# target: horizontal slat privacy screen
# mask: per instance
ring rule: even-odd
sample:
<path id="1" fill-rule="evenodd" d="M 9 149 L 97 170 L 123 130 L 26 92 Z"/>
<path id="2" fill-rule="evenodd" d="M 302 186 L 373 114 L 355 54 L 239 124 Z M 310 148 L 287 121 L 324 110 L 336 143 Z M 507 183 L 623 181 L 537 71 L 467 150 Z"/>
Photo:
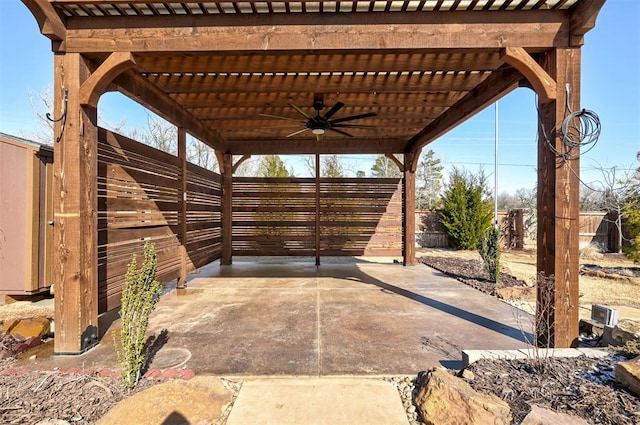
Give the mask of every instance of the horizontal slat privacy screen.
<path id="1" fill-rule="evenodd" d="M 181 179 L 181 162 L 179 158 L 100 128 L 98 148 L 98 300 L 100 313 L 116 308 L 119 304 L 127 266 L 135 253 L 141 263 L 144 243 L 148 240 L 154 243 L 158 256 L 158 280 L 167 282 L 179 276 L 181 264 L 180 233 L 182 188 Z M 221 179 L 219 175 L 191 164 L 187 164 L 187 241 L 187 270 L 192 270 L 217 259 L 221 253 Z"/>
<path id="2" fill-rule="evenodd" d="M 233 180 L 233 255 L 315 256 L 315 219 L 316 215 L 315 178 L 274 178 L 268 179 L 239 177 Z M 394 256 L 402 254 L 402 187 L 400 179 L 321 178 L 320 183 L 320 256 L 356 256 L 361 255 Z"/>

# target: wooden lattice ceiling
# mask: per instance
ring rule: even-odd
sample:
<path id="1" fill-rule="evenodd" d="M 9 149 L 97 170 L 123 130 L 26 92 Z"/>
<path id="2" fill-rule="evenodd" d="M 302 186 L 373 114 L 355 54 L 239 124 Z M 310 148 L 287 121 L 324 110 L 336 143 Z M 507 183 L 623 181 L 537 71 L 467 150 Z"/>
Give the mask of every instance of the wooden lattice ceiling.
<path id="1" fill-rule="evenodd" d="M 324 152 L 391 153 L 416 150 L 519 85 L 524 77 L 503 60 L 505 46 L 523 48 L 534 58 L 551 47 L 577 45 L 589 24 L 587 17 L 592 0 L 478 0 L 274 2 L 268 1 L 233 2 L 86 0 L 49 0 L 65 29 L 65 38 L 55 49 L 81 53 L 98 67 L 111 52 L 130 52 L 136 65 L 117 77 L 109 89 L 121 91 L 179 125 L 213 147 L 229 153 L 297 153 Z M 320 145 L 310 131 L 287 137 L 304 126 L 304 117 L 288 104 L 295 104 L 314 116 L 313 100 L 322 95 L 326 111 L 338 101 L 346 105 L 333 118 L 373 112 L 377 115 L 350 123 L 375 127 L 371 129 L 348 128 L 351 137 L 329 131 Z M 299 118 L 301 124 L 267 117 L 260 114 Z"/>

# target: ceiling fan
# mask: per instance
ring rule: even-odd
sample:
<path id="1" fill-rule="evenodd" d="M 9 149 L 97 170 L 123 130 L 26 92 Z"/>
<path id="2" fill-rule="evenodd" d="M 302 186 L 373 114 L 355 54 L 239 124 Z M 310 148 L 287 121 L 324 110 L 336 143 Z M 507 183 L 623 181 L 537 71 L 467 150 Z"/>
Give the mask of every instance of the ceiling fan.
<path id="1" fill-rule="evenodd" d="M 310 115 L 301 108 L 293 103 L 288 104 L 304 117 L 306 121 L 294 118 L 267 114 L 259 114 L 260 116 L 297 122 L 300 125 L 304 125 L 305 127 L 286 136 L 287 137 L 292 137 L 309 130 L 315 135 L 318 141 L 322 140 L 324 135 L 325 131 L 332 131 L 350 137 L 355 137 L 340 128 L 348 128 L 369 129 L 376 128 L 368 125 L 344 124 L 346 122 L 376 116 L 376 112 L 371 112 L 334 119 L 330 118 L 346 105 L 342 102 L 338 102 L 323 115 L 319 112 L 324 108 L 323 95 L 314 95 L 313 107 L 316 111 L 316 116 Z"/>

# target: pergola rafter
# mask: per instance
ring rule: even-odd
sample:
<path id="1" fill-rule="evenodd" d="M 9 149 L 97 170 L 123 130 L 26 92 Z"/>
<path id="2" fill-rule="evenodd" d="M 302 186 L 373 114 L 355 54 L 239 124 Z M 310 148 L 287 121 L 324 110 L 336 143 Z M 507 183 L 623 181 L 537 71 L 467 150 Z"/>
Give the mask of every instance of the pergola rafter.
<path id="1" fill-rule="evenodd" d="M 57 197 L 55 231 L 58 261 L 56 315 L 56 352 L 78 352 L 85 349 L 85 336 L 96 326 L 95 289 L 95 232 L 86 229 L 95 227 L 96 182 L 96 106 L 103 91 L 118 91 L 178 126 L 182 192 L 186 191 L 185 137 L 188 132 L 216 150 L 222 173 L 222 262 L 231 263 L 233 155 L 345 153 L 402 154 L 403 186 L 403 249 L 405 265 L 415 264 L 414 238 L 415 172 L 421 148 L 519 86 L 533 87 L 539 95 L 540 122 L 548 131 L 539 141 L 538 270 L 556 276 L 555 309 L 567 318 L 566 325 L 554 327 L 555 346 L 571 346 L 577 336 L 577 227 L 570 224 L 577 216 L 578 184 L 572 172 L 579 169 L 575 157 L 560 162 L 549 146 L 560 152 L 565 148 L 557 130 L 566 115 L 567 92 L 572 109 L 580 106 L 580 48 L 605 0 L 339 1 L 248 1 L 244 2 L 127 0 L 23 0 L 38 22 L 43 34 L 51 39 L 56 59 L 56 117 L 62 113 L 63 93 L 68 90 L 67 121 L 56 125 L 56 187 Z M 280 125 L 295 121 L 270 119 L 269 115 L 298 120 L 302 129 L 306 120 L 290 103 L 315 116 L 313 102 L 323 97 L 323 113 L 338 102 L 346 104 L 335 118 L 372 112 L 376 114 L 358 122 L 374 129 L 348 129 L 354 137 L 327 132 L 320 143 L 309 131 L 291 135 L 294 130 Z M 186 203 L 181 201 L 181 217 L 187 216 Z M 179 233 L 185 239 L 184 222 Z"/>

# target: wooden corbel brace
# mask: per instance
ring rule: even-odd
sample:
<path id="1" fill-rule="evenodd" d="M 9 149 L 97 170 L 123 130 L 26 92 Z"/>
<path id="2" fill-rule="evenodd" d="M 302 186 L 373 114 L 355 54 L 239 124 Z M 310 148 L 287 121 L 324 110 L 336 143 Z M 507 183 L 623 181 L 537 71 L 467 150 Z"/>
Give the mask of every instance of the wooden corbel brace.
<path id="1" fill-rule="evenodd" d="M 557 87 L 556 82 L 529 54 L 524 48 L 518 47 L 507 47 L 502 50 L 501 55 L 501 59 L 505 62 L 518 70 L 530 83 L 538 95 L 540 100 L 544 104 L 549 103 L 557 98 Z"/>
<path id="2" fill-rule="evenodd" d="M 245 154 L 232 166 L 232 172 L 234 175 L 240 165 L 247 160 L 251 158 L 251 155 L 249 154 Z"/>
<path id="3" fill-rule="evenodd" d="M 388 154 L 388 153 L 384 155 L 391 160 L 396 164 L 400 171 L 400 172 L 404 172 L 405 170 L 404 164 L 397 159 L 393 154 Z"/>
<path id="4" fill-rule="evenodd" d="M 416 172 L 421 152 L 421 147 L 420 149 L 407 152 L 405 152 L 404 157 L 404 163 L 405 163 L 403 171 L 409 171 L 413 173 Z"/>
<path id="5" fill-rule="evenodd" d="M 104 93 L 108 86 L 113 80 L 116 77 L 124 71 L 136 65 L 133 55 L 129 52 L 114 52 L 92 73 L 82 85 L 79 92 L 80 104 L 84 106 L 88 106 L 96 108 L 100 97 Z"/>

